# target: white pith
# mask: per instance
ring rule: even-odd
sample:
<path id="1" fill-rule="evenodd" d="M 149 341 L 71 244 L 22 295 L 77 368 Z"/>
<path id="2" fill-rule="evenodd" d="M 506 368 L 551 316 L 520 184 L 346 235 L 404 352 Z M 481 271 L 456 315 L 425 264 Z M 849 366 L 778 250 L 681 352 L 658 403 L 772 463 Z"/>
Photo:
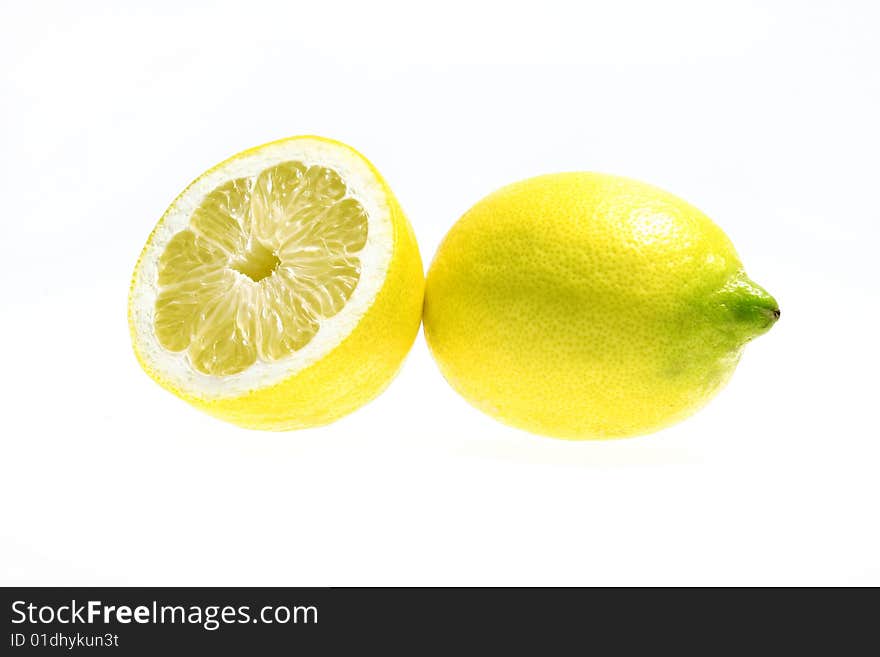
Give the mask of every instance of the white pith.
<path id="1" fill-rule="evenodd" d="M 136 347 L 145 365 L 159 377 L 182 392 L 201 398 L 229 398 L 279 383 L 321 359 L 341 343 L 352 331 L 372 304 L 385 279 L 392 255 L 393 229 L 385 189 L 365 161 L 349 150 L 335 144 L 308 138 L 297 138 L 267 145 L 220 165 L 197 180 L 174 201 L 148 243 L 135 275 L 131 296 L 131 316 Z M 272 362 L 258 360 L 249 368 L 239 373 L 222 377 L 204 374 L 191 367 L 185 352 L 171 352 L 161 346 L 154 331 L 155 304 L 158 294 L 158 262 L 168 243 L 174 235 L 188 227 L 191 215 L 208 193 L 223 183 L 236 178 L 255 176 L 264 169 L 293 159 L 307 165 L 321 165 L 335 170 L 347 184 L 348 196 L 360 202 L 367 215 L 368 229 L 366 245 L 358 254 L 361 266 L 358 284 L 342 310 L 334 316 L 321 321 L 319 331 L 306 346 L 286 357 Z"/>

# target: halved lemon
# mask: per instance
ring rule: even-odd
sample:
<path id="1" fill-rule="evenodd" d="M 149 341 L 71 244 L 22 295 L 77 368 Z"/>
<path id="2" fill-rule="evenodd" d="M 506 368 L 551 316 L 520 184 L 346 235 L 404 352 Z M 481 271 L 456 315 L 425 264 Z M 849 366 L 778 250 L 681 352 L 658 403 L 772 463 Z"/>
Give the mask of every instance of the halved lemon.
<path id="1" fill-rule="evenodd" d="M 129 298 L 129 320 L 134 350 L 141 365 L 152 378 L 178 396 L 217 417 L 250 428 L 283 430 L 323 425 L 349 413 L 379 394 L 396 374 L 419 329 L 424 284 L 423 269 L 414 234 L 392 192 L 374 167 L 354 149 L 333 140 L 308 136 L 277 141 L 237 154 L 198 177 L 176 198 L 152 232 L 135 268 Z"/>

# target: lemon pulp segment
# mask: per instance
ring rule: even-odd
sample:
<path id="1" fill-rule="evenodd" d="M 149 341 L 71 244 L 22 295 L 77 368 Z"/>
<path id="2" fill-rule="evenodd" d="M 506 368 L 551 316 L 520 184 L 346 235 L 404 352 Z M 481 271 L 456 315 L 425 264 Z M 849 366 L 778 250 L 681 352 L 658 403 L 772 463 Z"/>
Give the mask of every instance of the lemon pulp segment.
<path id="1" fill-rule="evenodd" d="M 368 215 L 359 201 L 350 197 L 345 183 L 337 172 L 328 167 L 288 161 L 266 168 L 254 176 L 235 178 L 214 188 L 192 214 L 187 227 L 173 236 L 160 256 L 158 268 L 158 294 L 155 301 L 154 330 L 160 345 L 171 352 L 185 352 L 192 367 L 205 375 L 223 376 L 242 372 L 259 360 L 268 363 L 284 358 L 307 345 L 320 330 L 321 321 L 339 313 L 355 290 L 361 274 L 360 252 L 367 242 Z"/>

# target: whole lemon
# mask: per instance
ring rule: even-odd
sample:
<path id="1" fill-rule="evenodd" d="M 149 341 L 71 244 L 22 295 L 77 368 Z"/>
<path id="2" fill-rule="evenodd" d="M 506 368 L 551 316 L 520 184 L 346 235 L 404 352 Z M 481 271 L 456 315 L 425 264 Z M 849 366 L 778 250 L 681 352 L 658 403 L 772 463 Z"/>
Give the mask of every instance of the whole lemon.
<path id="1" fill-rule="evenodd" d="M 660 188 L 622 177 L 584 172 L 540 176 L 507 186 L 478 202 L 452 227 L 439 248 L 427 276 L 424 316 L 425 335 L 433 356 L 450 384 L 474 406 L 505 423 L 540 434 L 573 439 L 625 437 L 652 432 L 689 416 L 711 399 L 730 378 L 746 342 L 770 329 L 781 313 L 775 299 L 747 277 L 735 249 L 723 231 L 699 210 Z"/>

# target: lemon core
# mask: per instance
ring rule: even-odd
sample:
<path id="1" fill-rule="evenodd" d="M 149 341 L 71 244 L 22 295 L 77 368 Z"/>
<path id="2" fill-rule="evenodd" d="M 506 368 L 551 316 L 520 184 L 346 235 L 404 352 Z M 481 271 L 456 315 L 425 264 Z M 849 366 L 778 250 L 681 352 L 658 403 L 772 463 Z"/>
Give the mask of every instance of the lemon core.
<path id="1" fill-rule="evenodd" d="M 258 241 L 255 240 L 249 247 L 247 251 L 241 259 L 234 261 L 231 265 L 233 269 L 245 275 L 253 281 L 258 282 L 272 275 L 276 270 L 281 262 L 275 253 Z"/>

